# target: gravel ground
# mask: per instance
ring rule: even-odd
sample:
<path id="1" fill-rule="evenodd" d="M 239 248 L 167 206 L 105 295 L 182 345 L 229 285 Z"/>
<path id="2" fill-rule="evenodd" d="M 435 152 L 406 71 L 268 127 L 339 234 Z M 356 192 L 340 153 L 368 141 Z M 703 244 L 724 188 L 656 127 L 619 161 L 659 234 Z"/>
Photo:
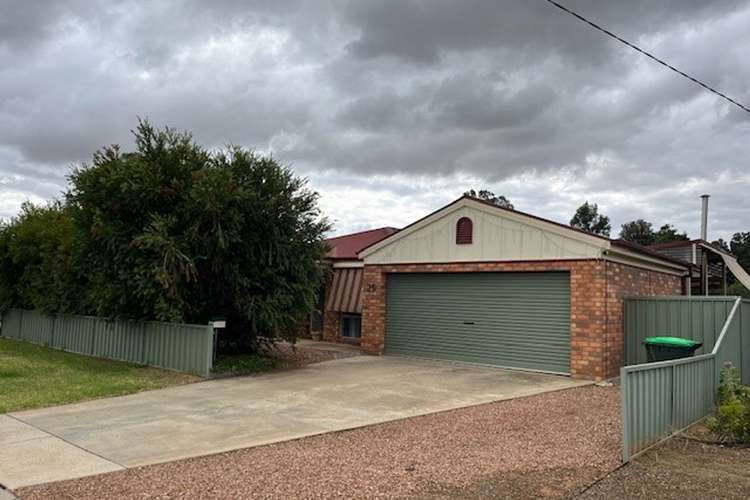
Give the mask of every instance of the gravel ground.
<path id="1" fill-rule="evenodd" d="M 23 499 L 199 498 L 421 498 L 425 499 L 562 497 L 576 492 L 618 466 L 620 438 L 618 389 L 588 386 L 520 399 L 477 406 L 277 444 L 22 489 L 16 493 Z"/>
<path id="2" fill-rule="evenodd" d="M 678 437 L 670 440 L 608 476 L 583 494 L 580 498 L 590 499 L 637 498 L 694 500 L 715 499 L 750 499 L 750 448 L 729 447 L 708 443 L 702 441 L 710 438 L 704 428 L 700 427 L 692 430 L 688 437 Z"/>

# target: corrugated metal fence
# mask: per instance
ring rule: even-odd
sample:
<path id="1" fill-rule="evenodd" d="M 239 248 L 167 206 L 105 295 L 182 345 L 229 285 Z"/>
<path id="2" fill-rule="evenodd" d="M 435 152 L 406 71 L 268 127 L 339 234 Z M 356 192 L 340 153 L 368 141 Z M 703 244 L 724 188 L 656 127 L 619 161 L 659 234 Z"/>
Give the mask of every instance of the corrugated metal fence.
<path id="1" fill-rule="evenodd" d="M 212 369 L 214 336 L 212 326 L 156 322 L 109 320 L 97 317 L 70 315 L 47 315 L 37 311 L 10 309 L 2 316 L 2 337 L 27 341 L 66 351 L 98 357 L 124 361 L 207 376 Z"/>
<path id="2" fill-rule="evenodd" d="M 695 353 L 699 355 L 712 352 L 716 340 L 723 327 L 736 299 L 735 297 L 718 296 L 710 297 L 665 297 L 631 298 L 624 300 L 625 365 L 647 363 L 646 351 L 642 344 L 646 337 L 657 336 L 674 336 L 692 339 L 703 343 L 703 347 Z"/>
<path id="3" fill-rule="evenodd" d="M 625 462 L 652 445 L 709 415 L 713 409 L 720 371 L 726 362 L 730 362 L 741 371 L 745 383 L 750 382 L 750 303 L 734 297 L 715 299 L 685 297 L 664 299 L 626 299 L 625 334 L 636 332 L 640 339 L 650 335 L 672 335 L 700 339 L 711 347 L 703 354 L 684 359 L 626 366 L 621 369 L 622 426 L 623 430 L 623 458 Z M 727 313 L 717 333 L 714 324 L 723 315 L 724 303 L 728 304 Z M 634 330 L 633 320 L 647 334 Z M 631 338 L 625 342 L 630 347 Z"/>

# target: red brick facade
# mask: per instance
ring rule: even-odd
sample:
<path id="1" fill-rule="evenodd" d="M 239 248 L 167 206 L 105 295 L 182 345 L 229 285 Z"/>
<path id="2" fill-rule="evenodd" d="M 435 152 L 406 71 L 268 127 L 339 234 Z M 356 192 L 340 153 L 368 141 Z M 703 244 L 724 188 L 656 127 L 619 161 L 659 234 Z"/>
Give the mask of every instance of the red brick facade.
<path id="1" fill-rule="evenodd" d="M 323 340 L 333 342 L 338 341 L 340 336 L 342 313 L 334 311 L 325 311 L 323 322 Z"/>
<path id="2" fill-rule="evenodd" d="M 323 322 L 323 331 L 322 340 L 333 342 L 338 342 L 359 345 L 361 340 L 354 338 L 341 337 L 341 325 L 343 317 L 345 313 L 334 311 L 326 311 Z"/>
<path id="3" fill-rule="evenodd" d="M 571 376 L 579 378 L 600 380 L 618 375 L 623 356 L 622 298 L 626 296 L 661 295 L 679 295 L 682 291 L 682 281 L 680 277 L 619 264 L 599 259 L 581 260 L 507 262 L 426 264 L 365 265 L 363 285 L 362 350 L 370 354 L 383 354 L 386 331 L 386 280 L 389 273 L 434 272 L 513 272 L 566 271 L 570 273 L 571 285 Z"/>
<path id="4" fill-rule="evenodd" d="M 606 333 L 607 339 L 603 362 L 607 378 L 617 376 L 624 360 L 623 315 L 623 297 L 650 296 L 682 295 L 684 291 L 682 278 L 672 275 L 655 272 L 635 267 L 612 262 L 606 262 L 606 286 L 607 298 L 606 303 L 607 325 Z"/>

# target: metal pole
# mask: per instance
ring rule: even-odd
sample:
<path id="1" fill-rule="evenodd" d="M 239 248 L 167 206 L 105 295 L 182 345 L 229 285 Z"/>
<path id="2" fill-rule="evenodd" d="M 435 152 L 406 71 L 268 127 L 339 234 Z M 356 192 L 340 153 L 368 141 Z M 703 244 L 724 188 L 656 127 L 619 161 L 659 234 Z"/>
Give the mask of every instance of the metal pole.
<path id="1" fill-rule="evenodd" d="M 709 288 L 708 265 L 708 253 L 705 248 L 702 251 L 702 261 L 701 272 L 702 276 L 701 276 L 704 295 L 707 296 L 709 295 Z"/>
<path id="2" fill-rule="evenodd" d="M 701 222 L 701 240 L 707 241 L 708 237 L 707 234 L 708 212 L 708 203 L 710 195 L 704 194 L 700 196 L 702 201 Z"/>

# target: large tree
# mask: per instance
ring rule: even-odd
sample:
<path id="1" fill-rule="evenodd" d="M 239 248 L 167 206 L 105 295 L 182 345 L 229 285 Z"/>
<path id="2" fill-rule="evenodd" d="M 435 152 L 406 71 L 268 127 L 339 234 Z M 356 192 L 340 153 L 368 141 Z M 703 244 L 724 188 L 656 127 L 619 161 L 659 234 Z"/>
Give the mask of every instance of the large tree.
<path id="1" fill-rule="evenodd" d="M 488 201 L 496 205 L 501 207 L 510 209 L 514 209 L 513 205 L 509 199 L 502 195 L 495 195 L 492 191 L 486 190 L 481 190 L 477 191 L 473 189 L 469 189 L 471 190 L 465 192 L 464 195 L 483 200 Z"/>
<path id="2" fill-rule="evenodd" d="M 732 253 L 736 255 L 738 262 L 745 270 L 750 272 L 750 232 L 738 232 L 733 235 L 732 239 L 728 242 L 721 237 L 711 243 L 716 247 Z M 745 298 L 750 298 L 750 291 L 746 288 L 738 281 L 730 275 L 730 282 L 733 281 L 727 291 L 728 295 L 739 295 Z"/>
<path id="3" fill-rule="evenodd" d="M 620 238 L 647 246 L 653 244 L 687 240 L 689 239 L 685 232 L 679 232 L 672 224 L 665 224 L 660 227 L 658 231 L 654 231 L 651 223 L 643 219 L 638 219 L 621 225 Z"/>
<path id="4" fill-rule="evenodd" d="M 690 240 L 686 232 L 679 232 L 679 230 L 670 224 L 663 224 L 660 228 L 655 234 L 654 243 L 667 243 L 677 241 L 685 241 Z"/>
<path id="5" fill-rule="evenodd" d="M 0 224 L 0 311 L 11 306 L 53 312 L 76 312 L 81 304 L 80 299 L 83 288 L 82 269 L 74 260 L 75 241 L 73 227 L 68 213 L 62 203 L 56 202 L 41 206 L 26 202 L 21 207 L 20 214 L 4 224 Z"/>
<path id="6" fill-rule="evenodd" d="M 729 247 L 732 253 L 737 256 L 738 261 L 745 270 L 750 270 L 750 232 L 736 232 L 733 236 L 729 244 Z"/>
<path id="7" fill-rule="evenodd" d="M 610 235 L 611 227 L 609 216 L 599 214 L 597 203 L 590 204 L 587 200 L 578 209 L 570 221 L 570 226 L 595 234 L 608 237 Z"/>
<path id="8" fill-rule="evenodd" d="M 94 155 L 92 162 L 73 169 L 64 203 L 45 208 L 30 206 L 0 232 L 0 263 L 11 262 L 18 281 L 0 295 L 6 306 L 39 307 L 51 312 L 73 312 L 111 317 L 204 323 L 216 316 L 226 316 L 231 333 L 250 344 L 259 336 L 293 338 L 296 323 L 312 308 L 324 274 L 320 262 L 326 250 L 323 235 L 329 226 L 318 210 L 317 194 L 307 188 L 306 182 L 272 159 L 235 146 L 223 152 L 210 152 L 195 143 L 190 135 L 169 129 L 159 130 L 142 121 L 134 132 L 136 150 L 123 153 L 118 146 L 105 147 Z M 46 301 L 41 298 L 41 290 L 51 290 Z M 39 246 L 38 256 L 29 247 Z"/>
<path id="9" fill-rule="evenodd" d="M 737 256 L 738 263 L 747 271 L 750 272 L 750 232 L 736 232 L 733 236 L 729 244 L 730 251 Z M 750 299 L 750 291 L 737 281 L 731 285 L 731 286 L 728 292 L 731 295 L 739 295 Z"/>
<path id="10" fill-rule="evenodd" d="M 651 223 L 643 219 L 638 219 L 621 225 L 620 237 L 624 240 L 644 245 L 650 245 L 654 243 L 656 237 Z"/>

